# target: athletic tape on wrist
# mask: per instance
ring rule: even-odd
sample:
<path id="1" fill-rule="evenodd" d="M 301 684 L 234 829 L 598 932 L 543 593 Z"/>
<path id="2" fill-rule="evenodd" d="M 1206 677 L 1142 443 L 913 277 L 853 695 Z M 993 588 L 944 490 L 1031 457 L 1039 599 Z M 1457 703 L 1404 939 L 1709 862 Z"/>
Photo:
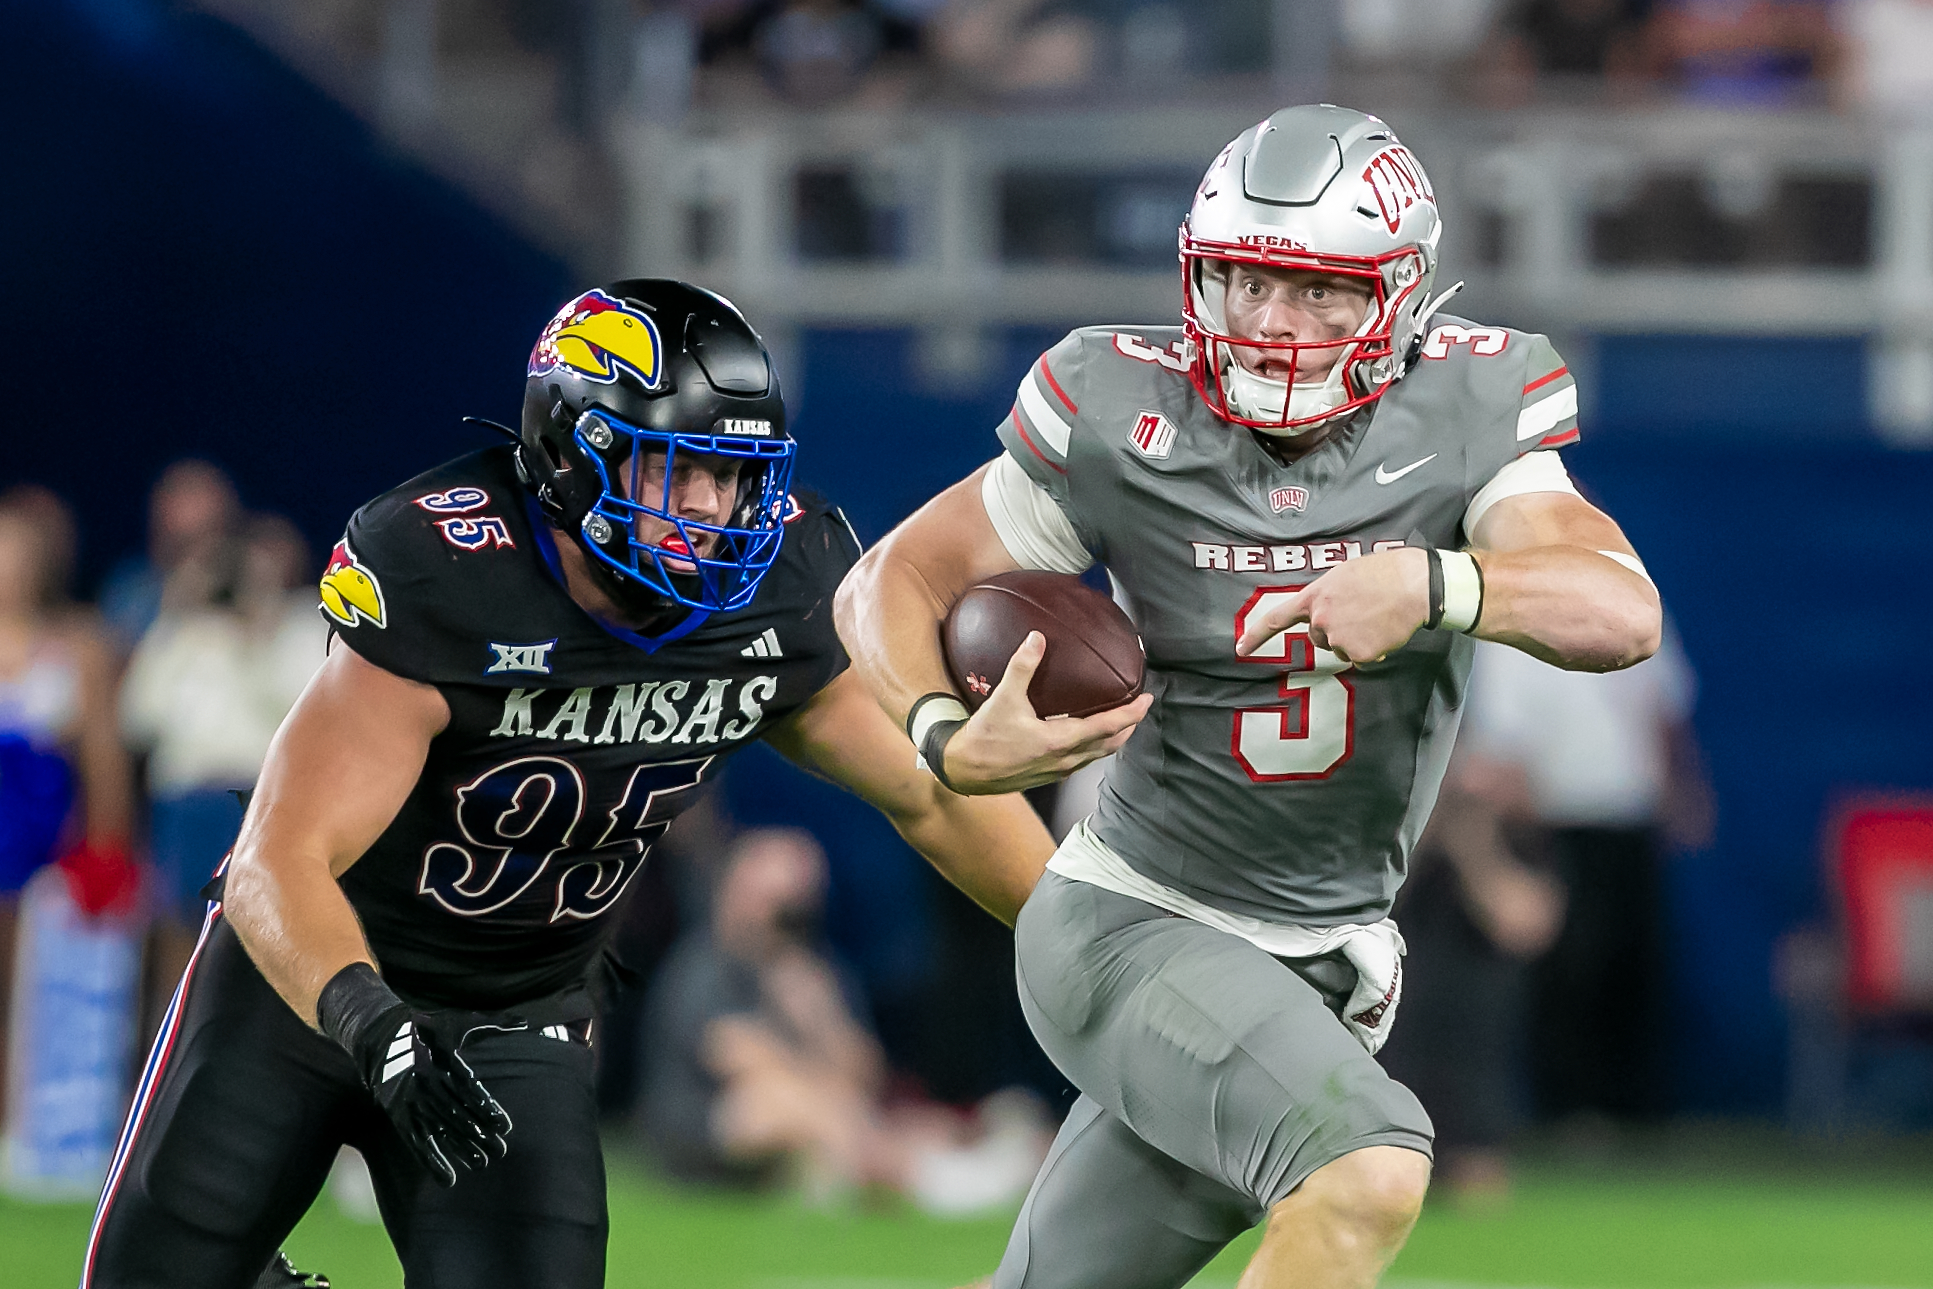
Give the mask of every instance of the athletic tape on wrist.
<path id="1" fill-rule="evenodd" d="M 944 764 L 945 749 L 951 739 L 966 723 L 965 719 L 936 721 L 928 729 L 920 745 L 918 764 L 929 771 L 949 791 L 955 790 L 945 771 Z"/>
<path id="2" fill-rule="evenodd" d="M 1466 632 L 1474 628 L 1481 614 L 1483 595 L 1483 582 L 1480 568 L 1472 555 L 1463 551 L 1436 551 L 1442 583 L 1440 625 L 1443 629 Z"/>
<path id="3" fill-rule="evenodd" d="M 385 1013 L 403 1004 L 368 962 L 354 962 L 341 969 L 324 985 L 317 998 L 317 1028 L 353 1057 L 359 1057 L 358 1047 L 365 1030 Z"/>
<path id="4" fill-rule="evenodd" d="M 917 699 L 907 716 L 907 733 L 918 750 L 915 767 L 932 772 L 943 786 L 952 787 L 944 771 L 944 753 L 947 742 L 967 721 L 969 714 L 965 706 L 956 695 L 948 691 L 934 691 Z"/>
<path id="5" fill-rule="evenodd" d="M 916 747 L 922 746 L 929 732 L 935 724 L 946 721 L 965 721 L 970 716 L 964 704 L 956 695 L 946 691 L 936 691 L 924 695 L 915 702 L 909 711 L 906 724 L 907 734 Z"/>

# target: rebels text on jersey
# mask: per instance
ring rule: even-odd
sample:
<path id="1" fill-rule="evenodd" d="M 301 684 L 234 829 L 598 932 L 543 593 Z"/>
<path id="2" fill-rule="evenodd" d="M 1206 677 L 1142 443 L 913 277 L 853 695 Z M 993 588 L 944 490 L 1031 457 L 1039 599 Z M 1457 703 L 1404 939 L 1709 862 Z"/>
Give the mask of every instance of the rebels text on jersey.
<path id="1" fill-rule="evenodd" d="M 659 837 L 726 756 L 807 702 L 847 665 L 832 623 L 832 596 L 859 549 L 842 516 L 814 498 L 792 506 L 780 554 L 748 607 L 729 613 L 694 612 L 663 636 L 648 638 L 600 623 L 569 598 L 557 563 L 555 537 L 515 476 L 512 450 L 506 446 L 459 458 L 372 501 L 354 515 L 321 580 L 322 612 L 345 643 L 377 667 L 437 687 L 450 706 L 450 724 L 431 743 L 422 775 L 390 826 L 341 880 L 388 982 L 405 998 L 423 1005 L 499 1009 L 579 984 L 616 926 L 611 914 Z"/>

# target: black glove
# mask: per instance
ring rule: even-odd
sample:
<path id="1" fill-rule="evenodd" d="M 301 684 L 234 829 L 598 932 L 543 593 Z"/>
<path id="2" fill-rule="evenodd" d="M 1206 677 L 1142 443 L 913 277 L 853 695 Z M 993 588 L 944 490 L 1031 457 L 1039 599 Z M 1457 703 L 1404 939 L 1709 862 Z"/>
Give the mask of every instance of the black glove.
<path id="1" fill-rule="evenodd" d="M 474 1172 L 505 1156 L 512 1121 L 459 1054 L 463 1041 L 477 1029 L 515 1030 L 523 1026 L 490 1020 L 471 1012 L 415 1010 L 398 998 L 367 963 L 354 963 L 338 972 L 321 991 L 317 1007 L 319 1027 L 353 1058 L 370 1092 L 422 1164 L 445 1187 L 456 1185 L 458 1164 Z"/>
<path id="2" fill-rule="evenodd" d="M 301 1273 L 293 1265 L 284 1253 L 279 1250 L 255 1283 L 253 1289 L 331 1289 L 331 1283 L 327 1276 L 316 1273 Z"/>

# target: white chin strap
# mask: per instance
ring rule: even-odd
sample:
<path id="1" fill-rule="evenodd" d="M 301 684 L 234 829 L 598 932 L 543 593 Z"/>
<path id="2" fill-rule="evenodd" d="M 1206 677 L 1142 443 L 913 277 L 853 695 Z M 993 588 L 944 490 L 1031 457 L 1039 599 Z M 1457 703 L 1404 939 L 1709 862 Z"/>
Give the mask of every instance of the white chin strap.
<path id="1" fill-rule="evenodd" d="M 1228 407 L 1239 416 L 1255 421 L 1299 420 L 1319 418 L 1350 401 L 1344 379 L 1345 362 L 1339 360 L 1321 382 L 1290 384 L 1255 374 L 1241 364 L 1230 351 L 1224 361 L 1223 382 Z M 1282 437 L 1296 437 L 1316 428 L 1323 420 L 1317 419 L 1291 426 L 1256 426 L 1259 432 Z"/>

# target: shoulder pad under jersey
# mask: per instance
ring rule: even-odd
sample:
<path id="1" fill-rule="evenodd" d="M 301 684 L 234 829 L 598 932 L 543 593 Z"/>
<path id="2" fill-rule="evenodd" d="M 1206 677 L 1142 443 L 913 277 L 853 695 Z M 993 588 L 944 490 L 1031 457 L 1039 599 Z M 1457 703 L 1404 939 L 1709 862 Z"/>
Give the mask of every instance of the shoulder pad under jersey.
<path id="1" fill-rule="evenodd" d="M 1519 455 L 1532 450 L 1564 447 L 1579 441 L 1577 389 L 1571 373 L 1546 336 L 1503 327 L 1481 325 L 1464 319 L 1439 316 L 1422 343 L 1417 368 L 1404 378 L 1406 383 L 1421 377 L 1419 384 L 1446 383 L 1496 407 L 1511 439 L 1498 445 L 1508 455 Z"/>
<path id="2" fill-rule="evenodd" d="M 1179 327 L 1131 328 L 1101 326 L 1076 329 L 1036 360 L 1018 386 L 1015 404 L 998 429 L 1002 443 L 1032 478 L 1058 500 L 1066 501 L 1068 471 L 1079 461 L 1079 443 L 1101 422 L 1133 414 L 1123 410 L 1146 404 L 1158 394 L 1172 395 L 1176 388 L 1191 393 Z"/>
<path id="3" fill-rule="evenodd" d="M 556 588 L 549 581 L 533 537 L 526 491 L 514 474 L 513 450 L 505 445 L 470 454 L 423 473 L 357 509 L 332 552 L 319 586 L 320 608 L 328 624 L 364 658 L 396 674 L 430 683 L 473 678 L 481 639 L 520 640 L 555 634 Z"/>

